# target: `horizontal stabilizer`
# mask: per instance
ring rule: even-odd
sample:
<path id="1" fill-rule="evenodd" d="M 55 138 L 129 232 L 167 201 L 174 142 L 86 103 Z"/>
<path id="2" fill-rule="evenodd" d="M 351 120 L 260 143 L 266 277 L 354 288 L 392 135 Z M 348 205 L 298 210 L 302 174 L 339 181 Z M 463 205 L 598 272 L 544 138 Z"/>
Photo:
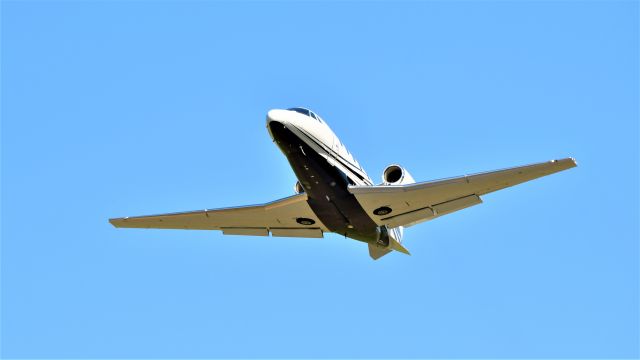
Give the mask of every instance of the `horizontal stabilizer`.
<path id="1" fill-rule="evenodd" d="M 401 243 L 396 240 L 392 238 L 390 238 L 390 247 L 394 250 L 401 252 L 408 255 L 411 255 L 407 249 L 401 245 Z"/>
<path id="2" fill-rule="evenodd" d="M 391 252 L 393 250 L 384 247 L 380 247 L 374 244 L 368 244 L 369 252 L 371 258 L 375 260 L 376 260 L 387 254 Z"/>
<path id="3" fill-rule="evenodd" d="M 390 242 L 388 247 L 379 246 L 375 244 L 368 244 L 369 252 L 371 258 L 376 260 L 385 255 L 388 254 L 394 250 L 409 255 L 411 255 L 407 249 L 401 245 L 401 243 L 397 241 L 392 238 L 389 239 Z"/>

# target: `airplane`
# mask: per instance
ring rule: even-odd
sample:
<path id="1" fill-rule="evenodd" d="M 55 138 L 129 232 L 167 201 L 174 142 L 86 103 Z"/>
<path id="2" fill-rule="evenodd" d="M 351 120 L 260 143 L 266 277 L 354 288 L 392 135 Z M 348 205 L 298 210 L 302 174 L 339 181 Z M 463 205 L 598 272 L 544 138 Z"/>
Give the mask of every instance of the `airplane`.
<path id="1" fill-rule="evenodd" d="M 575 159 L 567 158 L 493 171 L 417 183 L 405 168 L 397 164 L 388 165 L 382 172 L 382 183 L 376 185 L 322 118 L 311 110 L 299 106 L 288 109 L 272 109 L 267 114 L 266 123 L 269 135 L 286 157 L 298 180 L 294 185 L 294 196 L 259 205 L 109 219 L 110 223 L 117 228 L 137 228 L 219 230 L 226 235 L 322 238 L 324 233 L 333 232 L 368 244 L 369 256 L 375 260 L 393 251 L 410 254 L 402 243 L 405 228 L 482 203 L 481 196 L 502 189 L 577 166 Z"/>

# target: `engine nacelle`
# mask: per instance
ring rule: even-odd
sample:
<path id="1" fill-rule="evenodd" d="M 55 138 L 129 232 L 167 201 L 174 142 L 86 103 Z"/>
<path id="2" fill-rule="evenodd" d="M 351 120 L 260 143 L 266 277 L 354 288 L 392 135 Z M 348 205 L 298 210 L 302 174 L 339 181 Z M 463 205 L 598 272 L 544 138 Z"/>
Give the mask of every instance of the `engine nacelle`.
<path id="1" fill-rule="evenodd" d="M 383 185 L 399 185 L 415 183 L 415 181 L 408 171 L 399 165 L 393 164 L 385 168 L 382 175 Z"/>
<path id="2" fill-rule="evenodd" d="M 304 193 L 305 191 L 303 187 L 302 186 L 298 180 L 294 185 L 294 190 L 296 194 Z"/>

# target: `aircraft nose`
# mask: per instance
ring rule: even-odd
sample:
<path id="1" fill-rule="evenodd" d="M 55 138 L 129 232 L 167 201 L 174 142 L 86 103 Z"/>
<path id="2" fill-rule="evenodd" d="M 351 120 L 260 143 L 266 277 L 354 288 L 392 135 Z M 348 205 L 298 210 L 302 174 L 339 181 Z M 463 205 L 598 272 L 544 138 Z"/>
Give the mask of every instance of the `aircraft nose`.
<path id="1" fill-rule="evenodd" d="M 290 115 L 288 110 L 274 109 L 268 112 L 266 122 L 267 128 L 272 139 L 276 140 L 278 134 L 290 124 L 290 122 L 288 119 Z"/>
<path id="2" fill-rule="evenodd" d="M 271 122 L 276 122 L 284 124 L 288 123 L 287 122 L 288 115 L 289 111 L 285 110 L 277 109 L 273 109 L 268 112 L 267 117 L 267 126 L 269 126 Z"/>

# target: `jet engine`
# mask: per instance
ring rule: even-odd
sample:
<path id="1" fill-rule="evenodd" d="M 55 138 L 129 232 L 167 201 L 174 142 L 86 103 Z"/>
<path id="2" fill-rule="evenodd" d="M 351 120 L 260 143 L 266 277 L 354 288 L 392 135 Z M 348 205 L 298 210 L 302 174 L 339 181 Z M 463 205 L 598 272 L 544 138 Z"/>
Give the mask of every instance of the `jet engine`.
<path id="1" fill-rule="evenodd" d="M 304 193 L 305 191 L 303 187 L 302 186 L 298 180 L 294 185 L 294 190 L 296 194 Z"/>
<path id="2" fill-rule="evenodd" d="M 415 183 L 415 181 L 408 171 L 399 165 L 393 164 L 385 168 L 382 175 L 383 185 L 401 185 Z"/>

